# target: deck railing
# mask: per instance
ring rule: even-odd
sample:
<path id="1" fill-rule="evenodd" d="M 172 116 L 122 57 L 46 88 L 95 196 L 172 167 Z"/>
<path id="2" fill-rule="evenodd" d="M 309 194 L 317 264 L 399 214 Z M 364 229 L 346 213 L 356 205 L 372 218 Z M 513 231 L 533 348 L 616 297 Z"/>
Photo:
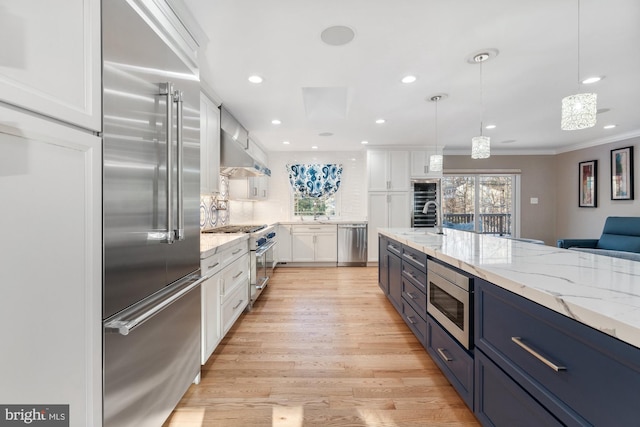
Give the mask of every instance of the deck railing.
<path id="1" fill-rule="evenodd" d="M 475 230 L 479 233 L 499 235 L 511 235 L 511 213 L 505 214 L 479 214 L 479 230 Z M 444 220 L 443 224 L 447 227 L 447 222 L 451 228 L 456 228 L 468 230 L 474 230 L 474 214 L 470 213 L 466 214 L 444 214 Z"/>

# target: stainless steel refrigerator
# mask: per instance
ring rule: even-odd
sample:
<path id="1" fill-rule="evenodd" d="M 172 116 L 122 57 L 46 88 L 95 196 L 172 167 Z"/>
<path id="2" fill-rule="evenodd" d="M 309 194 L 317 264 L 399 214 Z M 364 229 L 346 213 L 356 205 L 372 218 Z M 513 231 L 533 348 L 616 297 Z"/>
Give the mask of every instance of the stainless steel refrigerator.
<path id="1" fill-rule="evenodd" d="M 103 48 L 103 211 L 104 241 L 103 324 L 104 426 L 161 426 L 189 386 L 200 374 L 199 170 L 199 83 L 197 73 L 165 42 L 166 34 L 135 0 L 111 0 L 102 2 Z"/>

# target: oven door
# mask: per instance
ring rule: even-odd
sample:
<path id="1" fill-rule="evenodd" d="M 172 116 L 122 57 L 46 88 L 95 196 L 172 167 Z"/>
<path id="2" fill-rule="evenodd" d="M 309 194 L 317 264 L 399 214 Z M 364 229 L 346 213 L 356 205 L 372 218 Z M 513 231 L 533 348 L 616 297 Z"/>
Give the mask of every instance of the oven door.
<path id="1" fill-rule="evenodd" d="M 469 292 L 466 290 L 445 279 L 439 275 L 429 271 L 427 287 L 427 312 L 434 318 L 462 345 L 468 349 L 470 348 L 469 331 Z"/>

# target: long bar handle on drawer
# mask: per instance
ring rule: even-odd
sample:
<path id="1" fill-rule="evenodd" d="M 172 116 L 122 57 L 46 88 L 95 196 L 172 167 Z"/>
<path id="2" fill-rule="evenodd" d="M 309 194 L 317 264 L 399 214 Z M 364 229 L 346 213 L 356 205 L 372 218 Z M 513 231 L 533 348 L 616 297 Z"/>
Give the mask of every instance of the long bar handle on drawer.
<path id="1" fill-rule="evenodd" d="M 245 301 L 241 299 L 235 307 L 233 307 L 233 310 L 237 309 L 237 308 Z"/>
<path id="2" fill-rule="evenodd" d="M 208 269 L 211 269 L 219 265 L 219 262 L 217 262 L 213 264 L 208 266 Z"/>
<path id="3" fill-rule="evenodd" d="M 413 320 L 413 316 L 408 316 L 407 318 L 411 324 L 415 325 L 416 323 L 417 322 Z"/>
<path id="4" fill-rule="evenodd" d="M 454 360 L 450 357 L 446 355 L 445 350 L 444 348 L 437 348 L 437 351 L 442 359 L 447 362 L 453 361 Z"/>
<path id="5" fill-rule="evenodd" d="M 238 272 L 235 276 L 234 274 L 233 279 L 235 279 L 239 277 L 239 276 L 243 274 L 243 271 Z"/>
<path id="6" fill-rule="evenodd" d="M 523 342 L 521 337 L 511 337 L 511 340 L 520 347 L 532 355 L 540 361 L 552 369 L 557 372 L 561 371 L 565 371 L 567 368 L 563 366 L 559 366 L 555 364 L 549 360 L 537 351 L 528 345 Z"/>
<path id="7" fill-rule="evenodd" d="M 407 296 L 413 300 L 417 299 L 415 298 L 417 297 L 410 292 L 406 292 Z"/>

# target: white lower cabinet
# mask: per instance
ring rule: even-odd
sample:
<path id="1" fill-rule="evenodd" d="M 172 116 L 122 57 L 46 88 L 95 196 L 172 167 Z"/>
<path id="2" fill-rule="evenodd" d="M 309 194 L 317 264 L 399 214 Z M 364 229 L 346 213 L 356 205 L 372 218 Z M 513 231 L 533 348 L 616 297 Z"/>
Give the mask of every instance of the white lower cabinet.
<path id="1" fill-rule="evenodd" d="M 276 254 L 277 258 L 276 261 L 280 263 L 283 262 L 292 262 L 292 225 L 278 225 L 276 233 L 277 237 Z"/>
<path id="2" fill-rule="evenodd" d="M 314 262 L 337 263 L 337 229 L 336 225 L 292 225 L 291 240 L 292 258 L 292 262 Z"/>
<path id="3" fill-rule="evenodd" d="M 201 364 L 205 364 L 224 336 L 239 317 L 248 304 L 250 276 L 250 259 L 247 240 L 243 240 L 201 260 L 201 273 L 209 277 L 201 285 L 202 305 L 202 357 Z"/>
<path id="4" fill-rule="evenodd" d="M 221 304 L 220 291 L 220 274 L 218 273 L 205 280 L 201 285 L 202 299 L 202 343 L 201 347 L 202 353 L 202 358 L 201 363 L 204 365 L 222 339 L 222 329 L 220 319 L 220 309 Z"/>

